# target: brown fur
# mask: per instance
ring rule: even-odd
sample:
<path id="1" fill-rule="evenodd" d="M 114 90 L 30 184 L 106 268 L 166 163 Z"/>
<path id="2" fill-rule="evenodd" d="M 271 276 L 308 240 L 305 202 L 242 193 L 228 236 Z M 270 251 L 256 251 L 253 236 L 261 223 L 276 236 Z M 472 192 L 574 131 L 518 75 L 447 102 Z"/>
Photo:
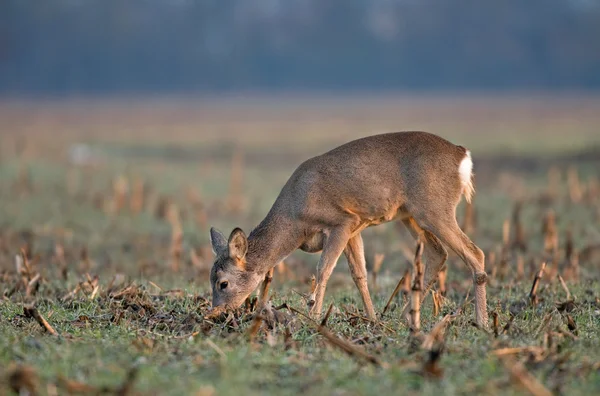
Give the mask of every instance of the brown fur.
<path id="1" fill-rule="evenodd" d="M 466 155 L 467 150 L 431 133 L 423 132 L 398 132 L 370 136 L 349 142 L 304 162 L 295 171 L 284 186 L 268 214 L 247 238 L 239 229 L 234 230 L 227 244 L 223 235 L 211 228 L 211 236 L 217 257 L 211 276 L 214 306 L 239 306 L 264 278 L 267 272 L 297 248 L 311 253 L 322 252 L 318 268 L 317 286 L 311 311 L 316 315 L 320 314 L 327 282 L 340 255 L 345 252 L 355 282 L 360 292 L 368 316 L 375 320 L 375 314 L 367 287 L 364 254 L 361 233 L 365 228 L 398 219 L 402 220 L 416 237 L 420 237 L 425 243 L 425 258 L 427 265 L 425 288 L 430 287 L 447 257 L 443 244 L 455 251 L 472 270 L 474 276 L 484 273 L 484 254 L 461 230 L 456 222 L 455 211 L 463 193 L 467 193 L 458 173 L 459 165 Z M 485 298 L 485 284 L 477 284 L 476 289 L 476 314 L 478 323 L 487 326 L 487 314 Z M 241 258 L 237 246 L 247 246 L 247 251 Z M 228 287 L 221 291 L 219 286 L 226 279 Z"/>

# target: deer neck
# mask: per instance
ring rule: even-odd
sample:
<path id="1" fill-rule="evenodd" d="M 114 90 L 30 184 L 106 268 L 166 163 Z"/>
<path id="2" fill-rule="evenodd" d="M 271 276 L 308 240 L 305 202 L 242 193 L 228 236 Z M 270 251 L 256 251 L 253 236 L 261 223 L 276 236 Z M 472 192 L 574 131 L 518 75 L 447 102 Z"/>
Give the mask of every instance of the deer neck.
<path id="1" fill-rule="evenodd" d="M 248 238 L 248 243 L 247 264 L 250 270 L 259 274 L 265 274 L 272 268 L 278 264 L 301 245 L 301 233 L 291 220 L 283 216 L 274 215 L 270 213 L 250 234 Z"/>

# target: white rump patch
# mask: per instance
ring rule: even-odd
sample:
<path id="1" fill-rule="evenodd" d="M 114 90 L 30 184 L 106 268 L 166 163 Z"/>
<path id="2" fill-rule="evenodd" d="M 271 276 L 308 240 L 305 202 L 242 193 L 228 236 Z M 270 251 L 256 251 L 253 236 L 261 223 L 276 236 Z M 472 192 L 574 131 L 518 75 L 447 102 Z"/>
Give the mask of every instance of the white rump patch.
<path id="1" fill-rule="evenodd" d="M 467 149 L 465 158 L 461 162 L 458 169 L 461 182 L 463 188 L 462 192 L 465 196 L 466 202 L 471 202 L 472 197 L 474 193 L 474 188 L 472 180 L 472 174 L 473 164 L 470 151 Z"/>

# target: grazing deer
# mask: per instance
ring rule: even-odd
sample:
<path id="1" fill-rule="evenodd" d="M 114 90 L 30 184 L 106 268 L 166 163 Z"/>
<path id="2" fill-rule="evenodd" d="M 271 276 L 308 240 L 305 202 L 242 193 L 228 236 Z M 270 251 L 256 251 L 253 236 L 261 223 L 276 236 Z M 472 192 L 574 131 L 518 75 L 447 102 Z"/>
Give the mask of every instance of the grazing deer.
<path id="1" fill-rule="evenodd" d="M 455 212 L 463 194 L 469 203 L 474 191 L 472 180 L 472 160 L 468 150 L 431 133 L 423 132 L 398 132 L 370 136 L 352 141 L 302 163 L 287 181 L 266 217 L 247 237 L 241 229 L 235 228 L 228 238 L 212 227 L 210 233 L 212 246 L 216 257 L 210 276 L 213 296 L 213 308 L 239 307 L 265 277 L 268 271 L 297 249 L 312 253 L 322 252 L 318 266 L 317 285 L 311 300 L 311 315 L 320 316 L 327 283 L 340 256 L 345 253 L 353 279 L 360 293 L 367 316 L 375 321 L 376 315 L 367 286 L 367 276 L 361 231 L 368 227 L 399 219 L 407 226 L 413 236 L 424 242 L 426 267 L 424 282 L 426 291 L 432 286 L 448 255 L 444 245 L 450 247 L 471 269 L 476 290 L 476 320 L 478 324 L 487 327 L 488 318 L 486 306 L 486 275 L 484 267 L 484 253 L 462 231 L 456 221 Z"/>

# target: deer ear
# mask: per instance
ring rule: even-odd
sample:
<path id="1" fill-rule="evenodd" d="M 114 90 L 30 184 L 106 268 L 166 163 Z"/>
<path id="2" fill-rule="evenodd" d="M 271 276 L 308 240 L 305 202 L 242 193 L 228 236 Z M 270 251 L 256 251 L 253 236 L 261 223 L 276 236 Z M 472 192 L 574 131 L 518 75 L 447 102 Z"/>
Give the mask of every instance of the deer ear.
<path id="1" fill-rule="evenodd" d="M 246 236 L 243 231 L 239 228 L 235 228 L 232 232 L 229 238 L 228 243 L 229 253 L 229 257 L 240 261 L 245 258 L 246 252 L 247 254 L 248 242 Z"/>
<path id="2" fill-rule="evenodd" d="M 218 230 L 211 226 L 210 232 L 210 236 L 213 253 L 217 256 L 227 249 L 227 241 L 225 236 Z"/>

